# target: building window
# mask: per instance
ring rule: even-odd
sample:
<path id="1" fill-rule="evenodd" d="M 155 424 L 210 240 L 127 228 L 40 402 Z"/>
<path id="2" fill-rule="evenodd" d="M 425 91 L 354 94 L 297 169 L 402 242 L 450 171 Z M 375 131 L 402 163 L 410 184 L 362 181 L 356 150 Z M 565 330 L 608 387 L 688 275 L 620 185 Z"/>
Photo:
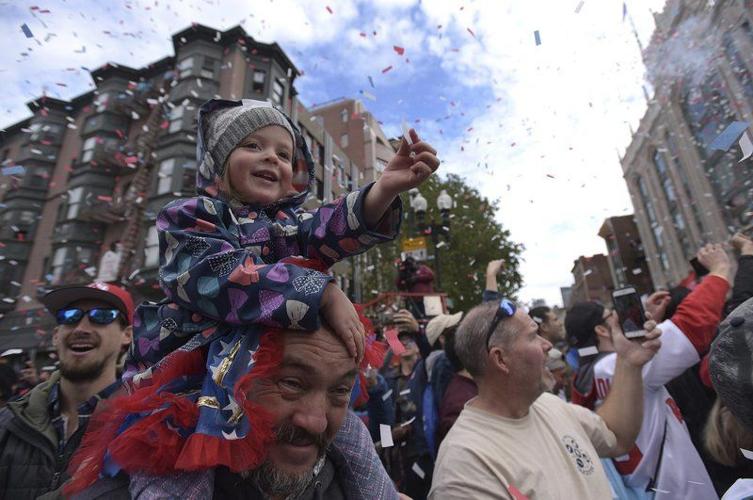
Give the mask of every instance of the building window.
<path id="1" fill-rule="evenodd" d="M 178 131 L 182 129 L 183 125 L 183 116 L 185 111 L 185 107 L 183 105 L 179 105 L 170 110 L 168 132 L 173 133 Z"/>
<path id="2" fill-rule="evenodd" d="M 733 36 L 729 31 L 723 34 L 723 42 L 724 50 L 731 68 L 736 78 L 742 87 L 745 95 L 749 100 L 753 99 L 753 78 L 750 73 L 741 54 L 736 45 Z"/>
<path id="3" fill-rule="evenodd" d="M 193 160 L 185 160 L 181 165 L 182 174 L 181 193 L 186 196 L 193 196 L 196 192 L 196 162 Z"/>
<path id="4" fill-rule="evenodd" d="M 51 272 L 52 276 L 52 284 L 61 284 L 69 281 L 67 274 L 73 274 L 77 273 L 81 264 L 86 264 L 87 266 L 91 263 L 93 256 L 93 248 L 77 246 L 75 247 L 67 246 L 56 249 L 53 255 Z"/>
<path id="5" fill-rule="evenodd" d="M 347 133 L 345 133 L 341 135 L 340 142 L 340 147 L 343 148 L 347 148 L 349 143 L 349 138 Z"/>
<path id="6" fill-rule="evenodd" d="M 176 160 L 172 157 L 161 162 L 159 167 L 156 194 L 160 195 L 172 192 L 172 187 L 173 175 L 175 168 L 175 164 Z"/>
<path id="7" fill-rule="evenodd" d="M 275 79 L 273 83 L 272 96 L 272 100 L 274 104 L 282 106 L 284 99 L 284 87 L 282 83 L 279 79 Z"/>
<path id="8" fill-rule="evenodd" d="M 258 93 L 262 93 L 264 92 L 266 77 L 266 71 L 261 69 L 254 69 L 252 81 L 252 90 Z"/>
<path id="9" fill-rule="evenodd" d="M 57 140 L 63 131 L 63 127 L 58 124 L 49 124 L 35 123 L 30 126 L 31 131 L 30 140 L 34 142 L 53 142 Z"/>
<path id="10" fill-rule="evenodd" d="M 340 111 L 341 122 L 345 123 L 348 121 L 349 115 L 347 108 Z"/>
<path id="11" fill-rule="evenodd" d="M 179 74 L 179 78 L 182 79 L 190 75 L 194 66 L 194 56 L 190 56 L 185 58 L 179 62 L 177 67 Z"/>
<path id="12" fill-rule="evenodd" d="M 694 220 L 699 231 L 703 234 L 705 234 L 705 230 L 703 224 L 703 220 L 700 213 L 698 204 L 688 182 L 687 176 L 682 167 L 682 163 L 679 157 L 679 151 L 675 139 L 671 133 L 667 133 L 665 137 L 665 141 L 668 146 L 671 158 L 675 165 L 675 169 L 678 173 L 678 176 L 681 180 L 683 189 L 687 202 L 690 206 Z"/>
<path id="13" fill-rule="evenodd" d="M 96 112 L 100 113 L 106 110 L 112 96 L 112 92 L 101 92 L 96 98 L 93 103 L 95 107 Z"/>
<path id="14" fill-rule="evenodd" d="M 84 187 L 76 187 L 69 190 L 66 204 L 64 205 L 65 213 L 64 220 L 69 220 L 77 217 L 84 199 Z"/>
<path id="15" fill-rule="evenodd" d="M 144 266 L 148 268 L 158 267 L 159 263 L 159 241 L 157 228 L 155 224 L 152 224 L 148 229 L 145 243 L 144 256 Z"/>
<path id="16" fill-rule="evenodd" d="M 28 180 L 29 178 L 28 185 L 31 187 L 46 188 L 48 184 L 49 174 L 46 168 L 42 167 L 33 168 L 27 169 Z"/>
<path id="17" fill-rule="evenodd" d="M 81 161 L 84 163 L 88 163 L 92 159 L 94 155 L 94 150 L 96 146 L 98 138 L 96 137 L 90 137 L 84 141 L 82 149 Z"/>
<path id="18" fill-rule="evenodd" d="M 669 262 L 664 248 L 662 232 L 662 228 L 658 221 L 657 215 L 644 178 L 639 176 L 638 181 L 638 187 L 645 210 L 654 239 L 655 246 L 659 255 L 659 262 L 663 270 L 669 269 Z"/>
<path id="19" fill-rule="evenodd" d="M 654 154 L 653 161 L 666 199 L 667 205 L 676 233 L 681 244 L 684 255 L 689 259 L 694 253 L 687 234 L 687 228 L 679 206 L 673 183 L 670 177 L 667 164 L 661 152 L 657 150 Z"/>
<path id="20" fill-rule="evenodd" d="M 203 62 L 200 74 L 201 77 L 209 79 L 214 79 L 215 75 L 216 59 L 206 56 Z"/>
<path id="21" fill-rule="evenodd" d="M 742 31 L 747 35 L 749 39 L 751 44 L 753 44 L 753 30 L 749 22 L 747 21 L 746 21 L 741 24 Z"/>

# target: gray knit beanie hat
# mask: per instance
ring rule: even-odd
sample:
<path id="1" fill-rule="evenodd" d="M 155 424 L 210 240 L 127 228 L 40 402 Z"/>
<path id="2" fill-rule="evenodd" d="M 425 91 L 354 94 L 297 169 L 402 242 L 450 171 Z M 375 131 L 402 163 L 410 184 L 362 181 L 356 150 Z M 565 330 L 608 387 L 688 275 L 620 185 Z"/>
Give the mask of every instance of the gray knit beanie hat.
<path id="1" fill-rule="evenodd" d="M 293 129 L 287 117 L 266 101 L 244 100 L 241 106 L 219 109 L 209 115 L 206 128 L 203 132 L 207 148 L 211 155 L 218 175 L 223 175 L 226 160 L 232 151 L 245 137 L 259 129 L 272 125 L 277 125 L 286 129 L 290 134 L 294 152 L 296 147 Z"/>

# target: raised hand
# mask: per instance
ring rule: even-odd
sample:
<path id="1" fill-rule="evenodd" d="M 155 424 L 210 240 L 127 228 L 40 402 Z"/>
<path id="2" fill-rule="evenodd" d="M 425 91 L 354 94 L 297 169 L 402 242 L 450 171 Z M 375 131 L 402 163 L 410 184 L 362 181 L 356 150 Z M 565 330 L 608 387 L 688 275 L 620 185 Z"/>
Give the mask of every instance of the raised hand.
<path id="1" fill-rule="evenodd" d="M 382 173 L 377 183 L 386 193 L 396 196 L 400 193 L 418 186 L 437 170 L 440 162 L 436 155 L 436 150 L 429 144 L 421 140 L 414 129 L 410 129 L 409 133 L 413 144 L 409 144 L 403 137 L 399 150 Z"/>
<path id="2" fill-rule="evenodd" d="M 651 317 L 650 313 L 647 312 L 648 321 L 643 325 L 646 332 L 646 337 L 632 341 L 626 338 L 620 328 L 611 328 L 612 341 L 617 355 L 632 366 L 641 367 L 650 361 L 658 351 L 661 346 L 661 330 L 657 327 L 657 323 Z"/>
<path id="3" fill-rule="evenodd" d="M 666 309 L 671 301 L 670 292 L 663 290 L 655 292 L 649 296 L 646 302 L 646 309 L 657 322 L 661 322 L 665 319 Z"/>

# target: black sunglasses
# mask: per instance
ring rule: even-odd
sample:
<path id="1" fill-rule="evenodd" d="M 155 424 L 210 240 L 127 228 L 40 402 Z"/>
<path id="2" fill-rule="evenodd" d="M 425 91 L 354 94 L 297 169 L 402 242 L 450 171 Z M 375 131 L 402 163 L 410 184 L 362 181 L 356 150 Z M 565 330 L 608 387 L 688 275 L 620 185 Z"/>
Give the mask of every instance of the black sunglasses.
<path id="1" fill-rule="evenodd" d="M 505 318 L 512 317 L 515 313 L 517 308 L 513 302 L 505 298 L 501 298 L 493 319 L 487 332 L 485 344 L 488 352 L 490 349 L 489 342 L 500 321 Z"/>
<path id="2" fill-rule="evenodd" d="M 84 310 L 79 308 L 64 308 L 57 311 L 56 316 L 57 323 L 60 325 L 73 325 L 79 323 L 83 318 L 86 313 L 91 323 L 102 325 L 108 325 L 117 319 L 122 314 L 118 309 L 108 308 L 93 308 L 88 310 Z"/>

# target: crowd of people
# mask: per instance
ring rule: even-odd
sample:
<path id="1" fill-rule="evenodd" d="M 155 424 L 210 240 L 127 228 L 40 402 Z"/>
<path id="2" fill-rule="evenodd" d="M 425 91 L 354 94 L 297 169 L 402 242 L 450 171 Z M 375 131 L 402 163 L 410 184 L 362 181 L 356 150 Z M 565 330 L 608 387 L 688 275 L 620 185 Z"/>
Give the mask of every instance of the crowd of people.
<path id="1" fill-rule="evenodd" d="M 547 306 L 528 310 L 498 293 L 497 277 L 506 263 L 498 259 L 487 264 L 485 290 L 473 309 L 429 316 L 416 294 L 431 292 L 431 269 L 406 259 L 397 273 L 397 285 L 409 298 L 368 317 L 333 282 L 330 265 L 398 236 L 403 213 L 399 194 L 419 185 L 440 166 L 435 150 L 411 130 L 378 181 L 311 212 L 300 208 L 313 178 L 313 160 L 298 130 L 284 113 L 263 102 L 211 100 L 199 109 L 197 197 L 173 201 L 159 213 L 160 281 L 166 299 L 136 306 L 128 291 L 114 282 L 68 286 L 51 291 L 40 300 L 58 322 L 53 338 L 59 368 L 40 381 L 29 365 L 21 383 L 3 383 L 3 408 L 0 412 L 0 498 L 154 498 L 395 499 L 572 498 L 743 499 L 753 494 L 753 419 L 753 240 L 737 233 L 728 249 L 719 244 L 701 247 L 696 258 L 710 271 L 691 288 L 655 292 L 646 298 L 645 336 L 629 341 L 609 305 L 587 302 L 574 304 L 563 318 Z"/>

